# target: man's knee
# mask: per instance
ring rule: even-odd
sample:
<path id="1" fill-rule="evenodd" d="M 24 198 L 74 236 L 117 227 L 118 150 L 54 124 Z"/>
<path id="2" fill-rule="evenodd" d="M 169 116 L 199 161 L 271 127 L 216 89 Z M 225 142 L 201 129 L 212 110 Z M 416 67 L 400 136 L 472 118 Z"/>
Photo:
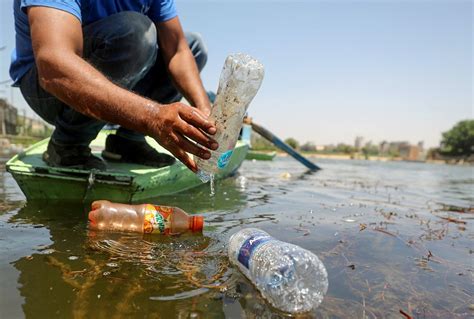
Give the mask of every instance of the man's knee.
<path id="1" fill-rule="evenodd" d="M 126 87 L 132 87 L 137 81 L 141 79 L 146 72 L 155 62 L 157 51 L 157 31 L 155 26 L 149 18 L 142 14 L 135 12 L 125 11 L 110 16 L 89 25 L 84 28 L 85 48 L 85 56 L 91 63 L 115 82 Z"/>
<path id="2" fill-rule="evenodd" d="M 205 45 L 201 35 L 198 33 L 191 32 L 187 32 L 186 34 L 186 38 L 188 42 L 188 44 L 195 59 L 199 70 L 201 71 L 204 67 L 207 61 L 208 55 L 207 47 Z"/>
<path id="3" fill-rule="evenodd" d="M 146 16 L 140 13 L 129 11 L 114 14 L 114 19 L 115 17 L 113 35 L 111 36 L 111 40 L 117 40 L 119 44 L 123 45 L 137 53 L 144 52 L 151 53 L 156 50 L 157 42 L 157 31 L 153 22 Z"/>

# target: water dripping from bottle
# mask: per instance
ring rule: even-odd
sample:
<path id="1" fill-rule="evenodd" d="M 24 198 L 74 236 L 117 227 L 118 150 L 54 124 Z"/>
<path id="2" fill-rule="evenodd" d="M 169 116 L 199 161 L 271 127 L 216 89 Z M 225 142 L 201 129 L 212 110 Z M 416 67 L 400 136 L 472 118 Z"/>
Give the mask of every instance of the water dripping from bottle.
<path id="1" fill-rule="evenodd" d="M 215 195 L 215 178 L 213 173 L 211 173 L 209 177 L 210 177 L 210 197 L 214 197 Z"/>

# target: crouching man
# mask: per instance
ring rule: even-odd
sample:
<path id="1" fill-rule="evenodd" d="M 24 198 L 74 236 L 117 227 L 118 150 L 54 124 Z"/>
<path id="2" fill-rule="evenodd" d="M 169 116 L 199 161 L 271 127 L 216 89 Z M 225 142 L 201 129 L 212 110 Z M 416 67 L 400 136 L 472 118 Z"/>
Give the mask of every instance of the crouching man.
<path id="1" fill-rule="evenodd" d="M 205 159 L 210 157 L 209 149 L 216 149 L 218 144 L 204 133 L 215 134 L 216 127 L 207 120 L 210 110 L 210 101 L 203 87 L 199 74 L 207 60 L 206 48 L 198 34 L 183 32 L 173 0 L 96 0 L 15 0 L 14 9 L 16 32 L 16 45 L 10 69 L 11 76 L 32 109 L 47 122 L 56 127 L 43 158 L 49 165 L 87 169 L 106 169 L 103 160 L 91 154 L 90 143 L 107 122 L 121 125 L 116 134 L 107 136 L 106 147 L 102 154 L 107 160 L 128 162 L 160 167 L 173 164 L 174 160 L 171 156 L 159 153 L 145 142 L 145 135 L 151 136 L 193 171 L 197 170 L 196 165 L 187 152 Z M 191 103 L 192 107 L 179 102 L 183 96 Z"/>

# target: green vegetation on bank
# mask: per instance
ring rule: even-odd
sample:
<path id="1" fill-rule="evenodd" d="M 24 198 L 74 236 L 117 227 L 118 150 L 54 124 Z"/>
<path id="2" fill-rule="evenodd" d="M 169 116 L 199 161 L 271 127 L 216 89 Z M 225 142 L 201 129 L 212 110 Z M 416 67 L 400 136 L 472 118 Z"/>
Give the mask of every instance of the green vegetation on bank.
<path id="1" fill-rule="evenodd" d="M 442 140 L 440 150 L 441 155 L 455 156 L 469 156 L 474 154 L 474 120 L 466 120 L 458 122 L 452 129 L 447 131 L 442 134 Z"/>
<path id="2" fill-rule="evenodd" d="M 299 143 L 296 139 L 289 137 L 291 138 L 286 139 L 284 142 L 290 146 L 294 149 L 299 149 Z"/>
<path id="3" fill-rule="evenodd" d="M 270 142 L 259 135 L 255 133 L 252 133 L 251 140 L 252 149 L 254 150 L 263 151 L 274 151 L 278 149 Z"/>

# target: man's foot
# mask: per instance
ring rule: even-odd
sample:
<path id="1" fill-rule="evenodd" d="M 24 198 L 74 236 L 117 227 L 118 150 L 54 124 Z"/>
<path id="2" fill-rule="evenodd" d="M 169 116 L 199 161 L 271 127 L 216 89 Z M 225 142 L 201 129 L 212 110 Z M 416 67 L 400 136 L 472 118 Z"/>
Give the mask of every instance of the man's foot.
<path id="1" fill-rule="evenodd" d="M 145 165 L 159 168 L 172 165 L 175 161 L 175 158 L 169 155 L 160 153 L 153 148 L 146 142 L 135 141 L 116 135 L 111 134 L 107 136 L 105 149 L 102 153 L 102 157 L 108 160 Z"/>
<path id="2" fill-rule="evenodd" d="M 88 146 L 73 144 L 60 144 L 51 139 L 50 140 L 46 152 L 43 153 L 43 159 L 49 166 L 56 167 L 63 167 L 86 170 L 96 169 L 99 170 L 106 170 L 106 165 L 103 160 L 91 154 L 91 150 Z"/>

